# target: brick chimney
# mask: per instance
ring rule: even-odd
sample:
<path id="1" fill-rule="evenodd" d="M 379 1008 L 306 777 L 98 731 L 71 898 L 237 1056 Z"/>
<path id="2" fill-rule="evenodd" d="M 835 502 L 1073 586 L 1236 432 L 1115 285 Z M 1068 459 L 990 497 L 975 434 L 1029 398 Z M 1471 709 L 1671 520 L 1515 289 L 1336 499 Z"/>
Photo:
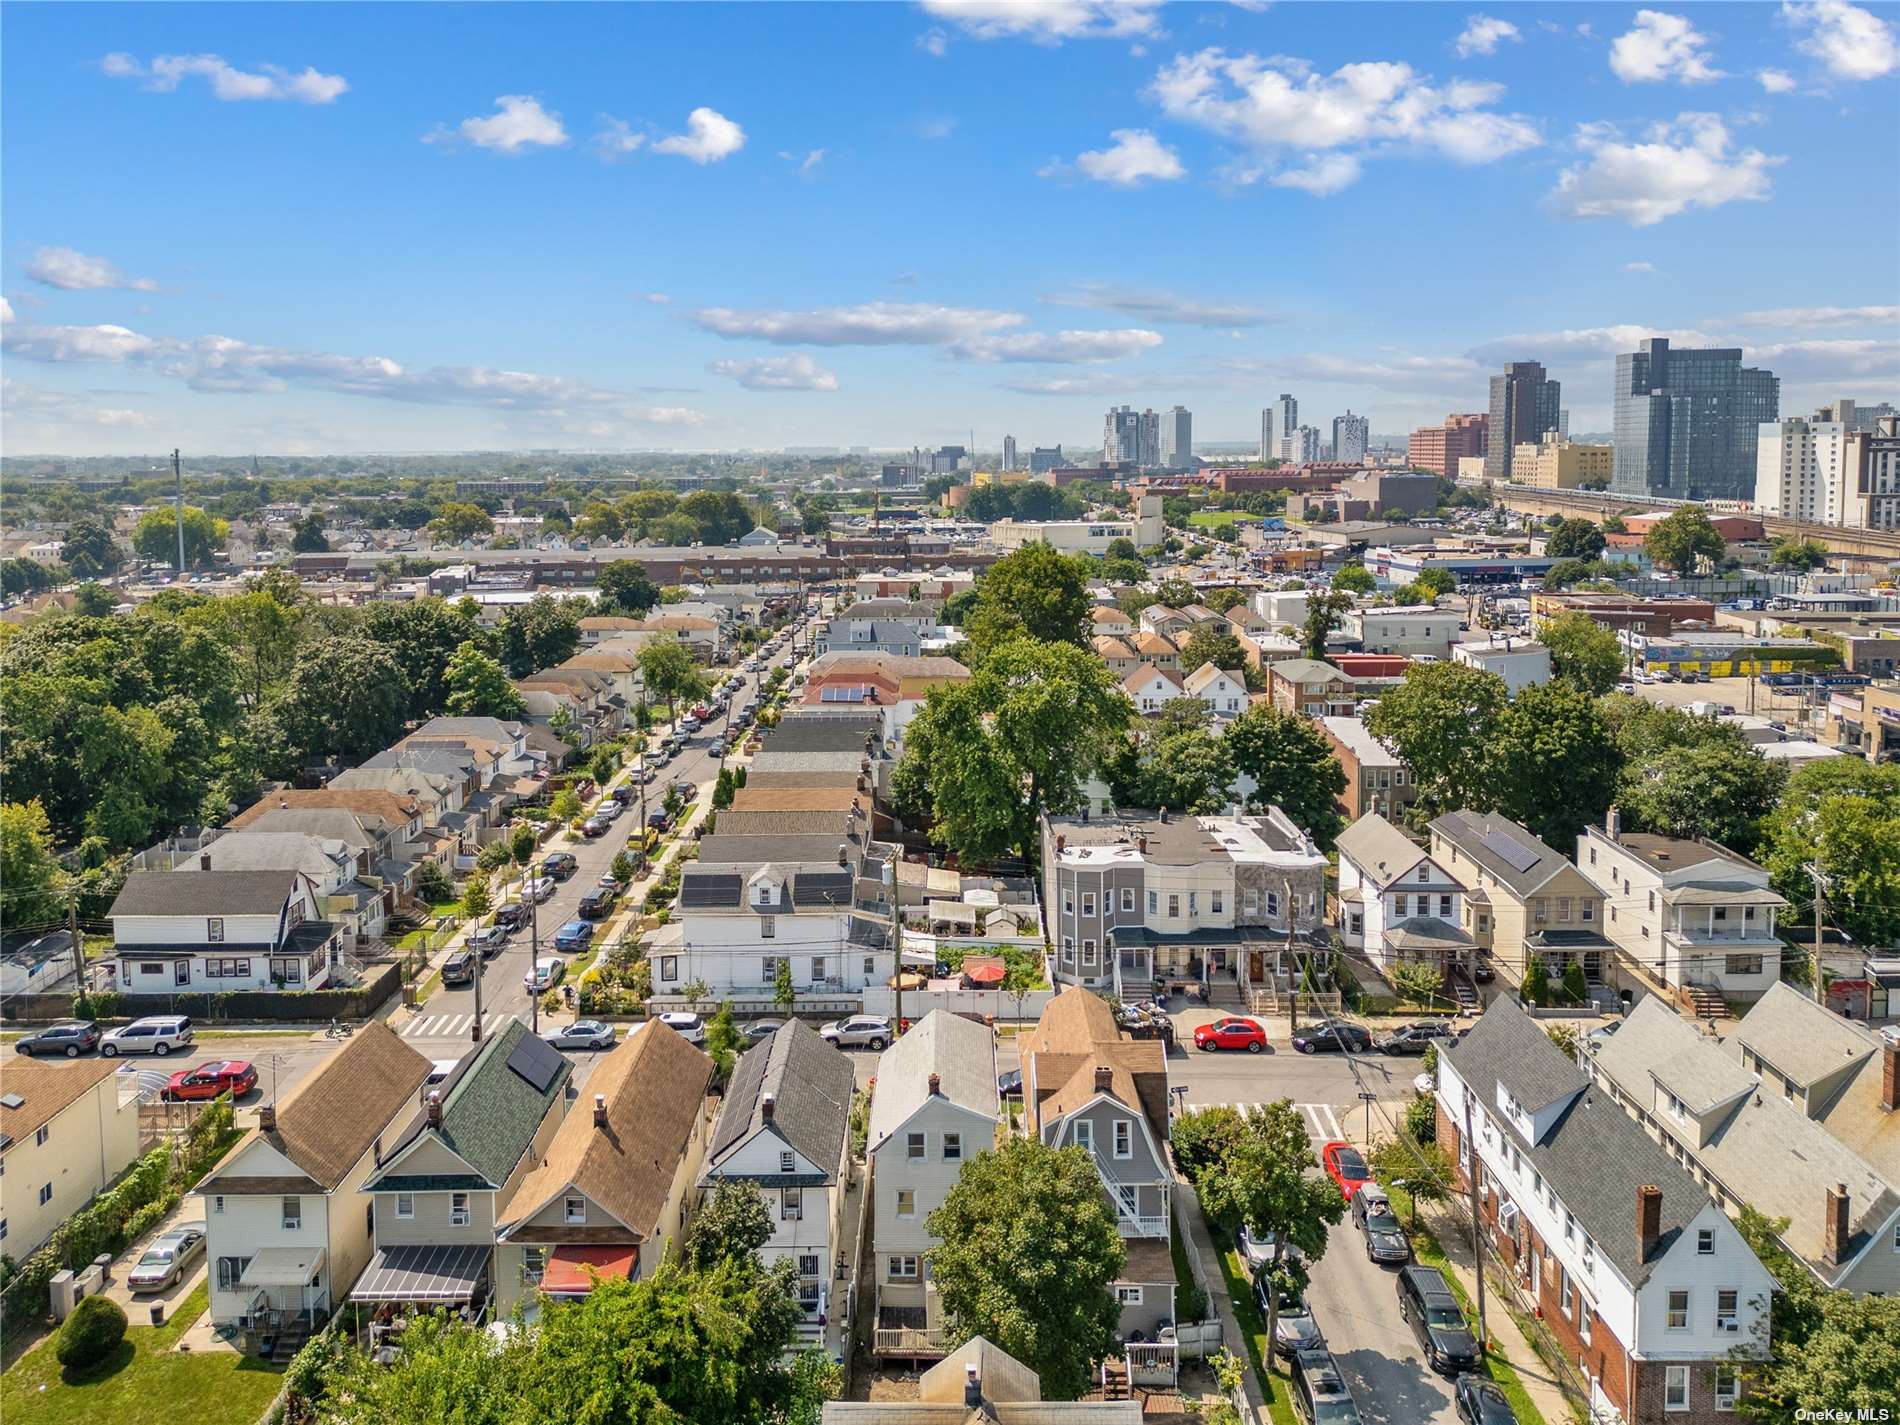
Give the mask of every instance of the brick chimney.
<path id="1" fill-rule="evenodd" d="M 1605 822 L 1606 833 L 1609 839 L 1614 842 L 1620 840 L 1621 822 L 1620 806 L 1613 804 L 1607 810 Z"/>
<path id="2" fill-rule="evenodd" d="M 258 1129 L 264 1133 L 271 1133 L 276 1131 L 275 1109 L 273 1104 L 265 1104 L 258 1109 Z"/>
<path id="3" fill-rule="evenodd" d="M 1064 851 L 1066 847 L 1066 834 L 1058 833 L 1055 838 L 1055 846 L 1058 853 Z"/>
<path id="4" fill-rule="evenodd" d="M 1828 1266 L 1838 1266 L 1846 1259 L 1851 1235 L 1849 1225 L 1850 1196 L 1846 1185 L 1838 1183 L 1827 1189 L 1822 1256 Z"/>
<path id="5" fill-rule="evenodd" d="M 1094 1068 L 1094 1088 L 1097 1093 L 1110 1091 L 1112 1086 L 1112 1070 L 1109 1066 L 1099 1065 Z"/>
<path id="6" fill-rule="evenodd" d="M 964 1402 L 965 1408 L 973 1411 L 981 1409 L 983 1404 L 982 1385 L 979 1365 L 973 1361 L 966 1365 L 966 1373 L 964 1389 Z"/>
<path id="7" fill-rule="evenodd" d="M 201 870 L 212 870 L 212 858 L 211 854 L 207 849 L 200 852 L 199 862 Z"/>
<path id="8" fill-rule="evenodd" d="M 1637 1212 L 1636 1221 L 1639 1246 L 1639 1263 L 1648 1261 L 1657 1244 L 1661 1234 L 1662 1190 L 1656 1185 L 1642 1185 L 1637 1188 Z"/>
<path id="9" fill-rule="evenodd" d="M 1139 854 L 1145 855 L 1148 848 L 1148 837 L 1144 834 L 1136 836 L 1136 846 Z"/>
<path id="10" fill-rule="evenodd" d="M 442 1110 L 441 1095 L 439 1090 L 431 1090 L 427 1096 L 426 1105 L 426 1111 L 427 1121 L 430 1126 L 439 1128 L 442 1121 Z"/>
<path id="11" fill-rule="evenodd" d="M 607 1124 L 607 1111 L 605 1097 L 601 1092 L 594 1095 L 593 1116 L 595 1128 L 605 1128 Z"/>
<path id="12" fill-rule="evenodd" d="M 933 1072 L 928 1077 L 928 1091 L 931 1098 L 941 1095 L 941 1078 L 939 1074 Z"/>
<path id="13" fill-rule="evenodd" d="M 768 1093 L 761 1095 L 760 1104 L 760 1113 L 763 1120 L 770 1121 L 774 1118 L 775 1108 L 775 1095 Z"/>
<path id="14" fill-rule="evenodd" d="M 1880 1103 L 1883 1111 L 1892 1112 L 1900 1107 L 1900 1046 L 1889 1042 L 1882 1045 L 1882 1087 Z"/>

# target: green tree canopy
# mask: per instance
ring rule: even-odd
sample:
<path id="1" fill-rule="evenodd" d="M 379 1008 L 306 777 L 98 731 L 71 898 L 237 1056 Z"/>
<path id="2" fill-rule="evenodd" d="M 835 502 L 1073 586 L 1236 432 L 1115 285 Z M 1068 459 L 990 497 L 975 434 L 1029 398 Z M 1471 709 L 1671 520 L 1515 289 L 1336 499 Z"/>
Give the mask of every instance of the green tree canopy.
<path id="1" fill-rule="evenodd" d="M 1225 620 L 1203 622 L 1195 625 L 1181 650 L 1180 666 L 1184 674 L 1195 672 L 1206 663 L 1224 671 L 1237 671 L 1246 668 L 1246 656 L 1237 636 Z"/>
<path id="2" fill-rule="evenodd" d="M 1254 810 L 1277 805 L 1322 847 L 1329 847 L 1344 824 L 1337 798 L 1346 789 L 1347 779 L 1329 742 L 1313 720 L 1269 706 L 1252 706 L 1230 725 L 1225 740 L 1237 773 L 1245 773 L 1257 784 L 1247 801 Z"/>
<path id="3" fill-rule="evenodd" d="M 1706 837 L 1745 854 L 1752 853 L 1761 835 L 1763 821 L 1777 804 L 1788 775 L 1784 765 L 1771 762 L 1739 740 L 1711 740 L 1697 744 L 1668 747 L 1624 767 L 1616 798 L 1628 829 L 1688 839 Z"/>
<path id="4" fill-rule="evenodd" d="M 450 716 L 477 716 L 510 719 L 520 718 L 526 711 L 525 700 L 509 679 L 501 664 L 472 640 L 460 644 L 443 673 L 446 691 L 445 710 Z"/>
<path id="5" fill-rule="evenodd" d="M 1198 601 L 1196 591 L 1191 583 L 1182 578 L 1171 578 L 1162 581 L 1157 587 L 1156 593 L 1157 601 L 1171 608 L 1183 608 Z"/>
<path id="6" fill-rule="evenodd" d="M 390 651 L 402 673 L 410 717 L 419 721 L 438 715 L 447 706 L 448 690 L 445 679 L 448 664 L 462 644 L 474 642 L 486 652 L 494 652 L 493 636 L 481 626 L 471 603 L 449 602 L 433 596 L 404 601 L 379 601 L 370 604 L 364 616 L 363 632 Z"/>
<path id="7" fill-rule="evenodd" d="M 1843 757 L 1814 762 L 1789 776 L 1784 795 L 1765 823 L 1766 857 L 1775 888 L 1797 904 L 1807 904 L 1813 890 L 1806 867 L 1817 864 L 1825 878 L 1825 902 L 1830 919 L 1865 945 L 1884 944 L 1900 937 L 1900 764 L 1870 764 L 1859 758 Z"/>
<path id="8" fill-rule="evenodd" d="M 1229 804 L 1235 769 L 1228 742 L 1216 733 L 1212 711 L 1199 698 L 1185 697 L 1168 702 L 1157 716 L 1144 720 L 1106 763 L 1104 771 L 1117 806 L 1163 808 L 1195 813 L 1212 813 Z"/>
<path id="9" fill-rule="evenodd" d="M 1591 697 L 1561 682 L 1527 686 L 1503 710 L 1488 748 L 1486 785 L 1468 805 L 1477 810 L 1496 809 L 1511 817 L 1562 854 L 1569 855 L 1583 826 L 1602 817 L 1614 796 L 1621 761 L 1609 726 Z"/>
<path id="10" fill-rule="evenodd" d="M 632 560 L 616 560 L 600 566 L 596 577 L 601 594 L 597 602 L 599 612 L 641 618 L 661 601 L 659 589 L 647 575 L 643 566 Z"/>
<path id="11" fill-rule="evenodd" d="M 73 592 L 74 597 L 73 612 L 78 615 L 95 617 L 110 615 L 117 606 L 119 600 L 113 591 L 96 582 L 86 582 L 78 586 Z"/>
<path id="12" fill-rule="evenodd" d="M 1090 560 L 1059 554 L 1045 542 L 1028 543 L 999 560 L 983 574 L 977 586 L 978 599 L 962 625 L 979 650 L 986 651 L 1019 633 L 1038 640 L 1086 647 L 1092 633 L 1087 582 L 1094 575 Z"/>
<path id="13" fill-rule="evenodd" d="M 1493 673 L 1457 663 L 1440 662 L 1409 666 L 1403 683 L 1385 692 L 1364 718 L 1367 730 L 1393 750 L 1412 772 L 1423 814 L 1429 817 L 1464 808 L 1483 809 L 1490 806 L 1491 747 L 1508 701 L 1505 681 Z"/>
<path id="14" fill-rule="evenodd" d="M 69 877 L 53 853 L 51 823 L 43 806 L 37 801 L 0 803 L 0 923 L 11 929 L 45 926 L 57 920 L 65 910 Z"/>
<path id="15" fill-rule="evenodd" d="M 1203 600 L 1206 607 L 1220 613 L 1226 613 L 1247 602 L 1247 595 L 1242 589 L 1234 587 L 1214 589 Z"/>
<path id="16" fill-rule="evenodd" d="M 1344 614 L 1354 607 L 1351 595 L 1338 591 L 1314 591 L 1309 596 L 1301 633 L 1302 650 L 1308 658 L 1324 660 L 1330 635 L 1340 626 Z"/>
<path id="17" fill-rule="evenodd" d="M 1819 541 L 1787 535 L 1777 538 L 1771 549 L 1770 562 L 1774 565 L 1795 570 L 1805 571 L 1824 566 L 1829 555 L 1826 546 Z"/>
<path id="18" fill-rule="evenodd" d="M 1113 560 L 1117 559 L 1141 562 L 1141 556 L 1138 548 L 1130 538 L 1119 537 L 1110 541 L 1105 550 L 1105 558 Z"/>
<path id="19" fill-rule="evenodd" d="M 442 503 L 427 528 L 437 543 L 455 545 L 470 539 L 485 537 L 493 533 L 495 524 L 489 513 L 477 504 L 453 501 Z"/>
<path id="20" fill-rule="evenodd" d="M 1376 579 L 1362 563 L 1347 563 L 1336 571 L 1330 582 L 1332 588 L 1350 594 L 1370 594 L 1377 588 Z"/>
<path id="21" fill-rule="evenodd" d="M 185 568 L 202 569 L 211 563 L 214 555 L 224 548 L 229 536 L 229 522 L 191 505 L 183 509 Z M 143 514 L 135 527 L 132 542 L 137 555 L 148 561 L 176 566 L 178 554 L 177 517 L 171 508 L 153 508 Z"/>
<path id="22" fill-rule="evenodd" d="M 1572 609 L 1538 622 L 1536 630 L 1537 640 L 1550 649 L 1553 675 L 1583 692 L 1598 695 L 1612 691 L 1622 675 L 1625 665 L 1625 655 L 1614 631 L 1596 621 L 1583 611 Z"/>
<path id="23" fill-rule="evenodd" d="M 1676 510 L 1654 524 L 1644 538 L 1644 550 L 1653 563 L 1679 573 L 1693 573 L 1700 559 L 1706 559 L 1713 563 L 1721 560 L 1726 548 L 1725 542 L 1702 507 L 1691 505 Z"/>
<path id="24" fill-rule="evenodd" d="M 708 686 L 703 671 L 685 644 L 677 638 L 654 638 L 642 646 L 638 656 L 642 680 L 649 697 L 665 698 L 670 714 L 676 713 L 679 701 L 689 702 L 704 695 Z"/>
<path id="25" fill-rule="evenodd" d="M 519 678 L 556 665 L 571 657 L 580 647 L 579 621 L 587 609 L 587 600 L 539 595 L 526 604 L 512 609 L 502 618 L 499 630 L 499 658 L 512 677 Z"/>
<path id="26" fill-rule="evenodd" d="M 291 548 L 294 553 L 329 552 L 330 544 L 326 534 L 323 514 L 313 511 L 308 515 L 297 521 L 293 527 Z"/>
<path id="27" fill-rule="evenodd" d="M 73 520 L 68 526 L 62 538 L 61 559 L 76 578 L 95 579 L 117 572 L 124 560 L 116 539 L 104 522 L 94 516 L 86 515 Z"/>
<path id="28" fill-rule="evenodd" d="M 1545 552 L 1550 557 L 1560 559 L 1594 560 L 1600 558 L 1608 542 L 1603 532 L 1594 522 L 1584 518 L 1572 517 L 1563 519 L 1546 537 Z"/>
<path id="29" fill-rule="evenodd" d="M 337 759 L 347 765 L 357 764 L 400 738 L 407 712 L 408 686 L 394 657 L 385 646 L 364 635 L 325 638 L 303 648 L 276 700 L 274 712 L 291 756 L 304 760 Z"/>

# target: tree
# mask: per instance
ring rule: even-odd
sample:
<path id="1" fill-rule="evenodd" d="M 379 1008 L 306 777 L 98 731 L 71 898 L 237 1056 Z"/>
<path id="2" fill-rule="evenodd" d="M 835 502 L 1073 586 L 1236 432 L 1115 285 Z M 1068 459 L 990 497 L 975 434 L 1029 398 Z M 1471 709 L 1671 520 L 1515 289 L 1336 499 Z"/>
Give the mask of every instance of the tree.
<path id="1" fill-rule="evenodd" d="M 1171 608 L 1180 609 L 1197 602 L 1197 596 L 1193 585 L 1184 579 L 1172 578 L 1163 581 L 1157 586 L 1156 597 L 1158 602 Z"/>
<path id="2" fill-rule="evenodd" d="M 1377 587 L 1375 578 L 1362 563 L 1347 563 L 1336 571 L 1330 582 L 1333 589 L 1350 594 L 1371 594 Z"/>
<path id="3" fill-rule="evenodd" d="M 1121 1311 L 1109 1288 L 1122 1271 L 1127 1257 L 1092 1156 L 1081 1148 L 1052 1149 L 1035 1139 L 1013 1137 L 967 1162 L 941 1207 L 929 1215 L 926 1228 L 941 1243 L 927 1257 L 940 1294 L 947 1332 L 955 1345 L 980 1334 L 1040 1375 L 1045 1399 L 1075 1399 L 1088 1388 L 1092 1363 L 1109 1353 Z"/>
<path id="4" fill-rule="evenodd" d="M 460 717 L 477 716 L 516 720 L 526 713 L 524 696 L 514 687 L 500 663 L 471 640 L 459 646 L 445 669 L 444 684 L 447 692 L 445 710 L 448 715 Z"/>
<path id="5" fill-rule="evenodd" d="M 1679 573 L 1693 573 L 1700 560 L 1720 561 L 1727 545 L 1701 506 L 1689 505 L 1672 512 L 1652 526 L 1644 539 L 1644 551 L 1653 563 Z"/>
<path id="6" fill-rule="evenodd" d="M 1827 879 L 1827 906 L 1835 923 L 1864 944 L 1883 944 L 1900 937 L 1900 764 L 1871 765 L 1858 758 L 1842 757 L 1810 764 L 1789 777 L 1784 795 L 1765 824 L 1766 862 L 1778 891 L 1801 904 L 1812 895 L 1807 866 L 1816 864 Z"/>
<path id="7" fill-rule="evenodd" d="M 1536 632 L 1538 640 L 1550 650 L 1553 674 L 1582 692 L 1598 695 L 1610 692 L 1621 678 L 1625 667 L 1625 654 L 1614 631 L 1591 618 L 1587 613 L 1573 609 L 1539 621 Z"/>
<path id="8" fill-rule="evenodd" d="M 1199 1182 L 1205 1173 L 1218 1169 L 1245 1134 L 1245 1114 L 1227 1103 L 1185 1111 L 1174 1120 L 1170 1134 L 1170 1149 L 1179 1170 L 1191 1182 Z"/>
<path id="9" fill-rule="evenodd" d="M 61 560 L 77 579 L 92 580 L 117 572 L 124 560 L 115 537 L 103 522 L 95 517 L 88 515 L 72 520 L 62 538 Z"/>
<path id="10" fill-rule="evenodd" d="M 123 1341 L 128 1323 L 125 1311 L 118 1303 L 102 1294 L 83 1297 L 61 1327 L 54 1352 L 59 1364 L 71 1372 L 83 1372 L 104 1362 L 116 1352 Z"/>
<path id="11" fill-rule="evenodd" d="M 573 526 L 573 533 L 592 542 L 610 543 L 620 540 L 626 531 L 624 516 L 617 506 L 596 500 L 587 504 Z"/>
<path id="12" fill-rule="evenodd" d="M 1229 746 L 1214 730 L 1212 712 L 1197 698 L 1183 697 L 1169 703 L 1118 748 L 1103 769 L 1116 803 L 1122 806 L 1171 809 L 1199 813 L 1216 812 L 1229 803 L 1235 770 Z"/>
<path id="13" fill-rule="evenodd" d="M 1184 673 L 1190 673 L 1211 662 L 1217 669 L 1228 671 L 1241 670 L 1246 664 L 1245 654 L 1237 636 L 1223 620 L 1219 622 L 1208 621 L 1195 625 L 1181 651 L 1180 665 Z"/>
<path id="14" fill-rule="evenodd" d="M 1498 809 L 1567 857 L 1584 825 L 1600 820 L 1614 797 L 1621 763 L 1611 730 L 1592 698 L 1562 682 L 1525 687 L 1497 718 L 1488 749 L 1480 749 L 1486 769 L 1481 786 L 1463 804 L 1475 810 Z"/>
<path id="15" fill-rule="evenodd" d="M 55 569 L 31 559 L 21 557 L 7 560 L 0 567 L 0 591 L 10 597 L 43 593 L 55 587 L 58 575 Z"/>
<path id="16" fill-rule="evenodd" d="M 113 592 L 97 582 L 81 583 L 75 591 L 72 613 L 89 617 L 102 617 L 112 614 L 119 601 Z"/>
<path id="17" fill-rule="evenodd" d="M 1772 565 L 1799 571 L 1805 571 L 1824 566 L 1828 557 L 1827 547 L 1819 541 L 1788 535 L 1777 539 L 1771 549 L 1770 560 Z"/>
<path id="18" fill-rule="evenodd" d="M 499 631 L 499 657 L 511 676 L 519 678 L 562 663 L 576 652 L 580 645 L 579 621 L 587 607 L 586 600 L 539 595 L 526 604 L 510 610 L 502 619 Z"/>
<path id="19" fill-rule="evenodd" d="M 684 643 L 676 638 L 654 638 L 641 647 L 638 656 L 642 681 L 649 695 L 667 699 L 670 720 L 676 717 L 678 703 L 704 696 L 707 686 L 703 671 Z"/>
<path id="20" fill-rule="evenodd" d="M 1418 1203 L 1437 1204 L 1448 1201 L 1456 1187 L 1450 1156 L 1434 1142 L 1408 1132 L 1382 1139 L 1368 1155 L 1368 1163 L 1377 1179 L 1388 1188 L 1399 1186 L 1413 1200 L 1412 1221 L 1415 1227 Z M 1432 1108 L 1431 1100 L 1417 1100 L 1428 1109 Z"/>
<path id="21" fill-rule="evenodd" d="M 1130 538 L 1119 537 L 1110 541 L 1103 554 L 1106 560 L 1126 560 L 1141 563 L 1141 556 L 1138 548 Z"/>
<path id="22" fill-rule="evenodd" d="M 1787 780 L 1786 766 L 1766 760 L 1751 747 L 1726 740 L 1665 748 L 1625 767 L 1615 796 L 1628 829 L 1687 839 L 1706 837 L 1745 854 L 1751 854 L 1760 838 L 1763 821 L 1775 807 Z"/>
<path id="23" fill-rule="evenodd" d="M 291 757 L 307 761 L 334 759 L 353 765 L 384 749 L 401 735 L 408 707 L 408 685 L 394 656 L 381 644 L 361 635 L 326 638 L 306 646 L 299 654 L 273 707 Z"/>
<path id="24" fill-rule="evenodd" d="M 713 1061 L 715 1081 L 722 1088 L 729 1081 L 733 1067 L 745 1044 L 735 1022 L 730 1001 L 723 1001 L 706 1026 L 705 1051 Z"/>
<path id="25" fill-rule="evenodd" d="M 212 562 L 213 555 L 224 548 L 229 535 L 229 521 L 216 518 L 199 508 L 186 506 L 183 511 L 185 569 L 203 568 Z M 135 552 L 148 561 L 176 566 L 178 555 L 177 515 L 170 508 L 153 508 L 146 512 L 135 527 L 132 541 Z"/>
<path id="26" fill-rule="evenodd" d="M 1344 824 L 1337 798 L 1346 789 L 1347 779 L 1330 744 L 1313 720 L 1265 705 L 1251 707 L 1230 725 L 1225 740 L 1237 773 L 1247 774 L 1257 785 L 1248 798 L 1249 809 L 1258 810 L 1277 805 L 1323 848 L 1329 847 Z"/>
<path id="27" fill-rule="evenodd" d="M 796 1004 L 796 992 L 788 957 L 779 957 L 776 965 L 774 981 L 774 1004 L 783 1013 L 789 1014 Z"/>
<path id="28" fill-rule="evenodd" d="M 425 597 L 407 601 L 382 601 L 370 604 L 364 618 L 364 631 L 393 654 L 406 682 L 409 718 L 420 721 L 439 715 L 446 707 L 448 692 L 444 677 L 449 663 L 464 643 L 473 642 L 487 652 L 494 652 L 493 636 L 481 626 L 472 604 L 462 600 L 452 604 L 438 597 Z"/>
<path id="29" fill-rule="evenodd" d="M 570 822 L 579 817 L 583 806 L 578 795 L 572 788 L 563 788 L 553 796 L 550 808 L 552 815 L 559 821 L 565 823 Z"/>
<path id="30" fill-rule="evenodd" d="M 1455 593 L 1457 586 L 1456 576 L 1447 569 L 1437 566 L 1431 566 L 1423 569 L 1411 587 L 1419 591 L 1418 602 L 1429 603 L 1444 595 Z"/>
<path id="31" fill-rule="evenodd" d="M 435 516 L 427 526 L 436 543 L 453 545 L 492 534 L 495 526 L 492 517 L 477 504 L 449 501 L 440 506 Z"/>
<path id="32" fill-rule="evenodd" d="M 1106 666 L 1092 653 L 1066 643 L 1043 643 L 1019 635 L 994 648 L 965 683 L 935 687 L 908 730 L 906 752 L 894 774 L 893 795 L 901 806 L 928 817 L 933 836 L 975 863 L 1015 850 L 1033 865 L 1040 815 L 1068 812 L 1079 804 L 1082 779 L 1101 762 L 1127 724 L 1131 706 Z"/>
<path id="33" fill-rule="evenodd" d="M 532 861 L 537 848 L 537 837 L 535 827 L 526 821 L 515 825 L 510 834 L 509 844 L 511 860 L 518 867 L 525 867 Z M 619 876 L 618 857 L 614 873 Z M 627 877 L 620 877 L 624 882 Z"/>
<path id="34" fill-rule="evenodd" d="M 460 901 L 460 912 L 465 921 L 472 925 L 479 924 L 493 907 L 487 878 L 481 874 L 470 877 L 465 884 Z"/>
<path id="35" fill-rule="evenodd" d="M 314 511 L 294 524 L 291 547 L 293 553 L 328 552 L 330 548 L 322 513 Z"/>
<path id="36" fill-rule="evenodd" d="M 978 597 L 963 625 L 972 642 L 984 652 L 1020 633 L 1045 642 L 1061 642 L 1087 647 L 1092 631 L 1087 583 L 1093 572 L 1086 559 L 1061 555 L 1045 542 L 1029 542 L 996 562 L 982 576 L 976 587 Z"/>
<path id="37" fill-rule="evenodd" d="M 1206 596 L 1203 602 L 1206 607 L 1216 612 L 1224 614 L 1247 602 L 1247 595 L 1241 588 L 1227 587 L 1214 590 Z"/>
<path id="38" fill-rule="evenodd" d="M 1455 663 L 1441 662 L 1408 667 L 1404 683 L 1386 691 L 1364 717 L 1367 730 L 1394 751 L 1411 771 L 1426 816 L 1467 808 L 1482 809 L 1490 805 L 1491 745 L 1508 700 L 1505 681 L 1493 673 Z"/>
<path id="39" fill-rule="evenodd" d="M 1394 964 L 1387 973 L 1401 1000 L 1421 1004 L 1430 1005 L 1438 999 L 1443 988 L 1444 976 L 1442 970 L 1437 964 L 1425 961 L 1404 960 Z"/>
<path id="40" fill-rule="evenodd" d="M 1593 522 L 1584 518 L 1573 517 L 1564 519 L 1548 535 L 1545 542 L 1545 552 L 1548 557 L 1559 559 L 1576 559 L 1588 561 L 1600 558 L 1607 545 L 1607 540 L 1602 530 Z"/>
<path id="41" fill-rule="evenodd" d="M 600 591 L 597 607 L 600 613 L 641 617 L 660 602 L 659 588 L 651 580 L 642 565 L 630 560 L 618 560 L 599 566 L 597 581 Z"/>
<path id="42" fill-rule="evenodd" d="M 699 529 L 692 519 L 682 513 L 674 512 L 661 517 L 647 526 L 648 535 L 658 543 L 668 546 L 690 546 L 698 540 Z"/>
<path id="43" fill-rule="evenodd" d="M 1340 624 L 1343 615 L 1354 606 L 1351 596 L 1342 592 L 1315 592 L 1308 597 L 1306 614 L 1302 627 L 1301 642 L 1306 656 L 1316 660 L 1325 660 L 1328 637 Z"/>
<path id="44" fill-rule="evenodd" d="M 50 820 L 41 802 L 36 801 L 0 803 L 0 922 L 12 930 L 51 925 L 65 910 L 69 878 L 53 851 Z"/>

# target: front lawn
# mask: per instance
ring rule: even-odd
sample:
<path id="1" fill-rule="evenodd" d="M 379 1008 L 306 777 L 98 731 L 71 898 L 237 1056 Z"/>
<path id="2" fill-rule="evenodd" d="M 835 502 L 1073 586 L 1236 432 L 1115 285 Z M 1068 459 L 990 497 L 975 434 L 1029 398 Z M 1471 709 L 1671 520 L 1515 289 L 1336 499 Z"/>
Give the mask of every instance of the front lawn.
<path id="1" fill-rule="evenodd" d="M 223 1351 L 182 1354 L 169 1349 L 208 1308 L 208 1287 L 200 1282 L 163 1327 L 131 1326 L 117 1353 L 99 1368 L 68 1378 L 55 1358 L 56 1333 L 37 1345 L 0 1378 L 0 1416 L 10 1425 L 72 1425 L 76 1421 L 110 1422 L 114 1425 L 252 1425 L 268 1408 L 281 1387 L 283 1373 L 265 1363 Z M 143 1306 L 132 1308 L 133 1319 L 146 1315 Z"/>
<path id="2" fill-rule="evenodd" d="M 1216 528 L 1230 526 L 1240 522 L 1258 522 L 1262 517 L 1242 511 L 1228 510 L 1219 511 L 1198 511 L 1188 516 L 1188 524 L 1193 527 Z"/>
<path id="3" fill-rule="evenodd" d="M 1219 1252 L 1222 1274 L 1243 1339 L 1244 1350 L 1267 1402 L 1267 1413 L 1273 1425 L 1299 1425 L 1290 1403 L 1290 1379 L 1275 1365 L 1270 1374 L 1264 1363 L 1273 1359 L 1266 1340 L 1266 1324 L 1253 1300 L 1250 1277 L 1237 1250 L 1230 1248 Z"/>

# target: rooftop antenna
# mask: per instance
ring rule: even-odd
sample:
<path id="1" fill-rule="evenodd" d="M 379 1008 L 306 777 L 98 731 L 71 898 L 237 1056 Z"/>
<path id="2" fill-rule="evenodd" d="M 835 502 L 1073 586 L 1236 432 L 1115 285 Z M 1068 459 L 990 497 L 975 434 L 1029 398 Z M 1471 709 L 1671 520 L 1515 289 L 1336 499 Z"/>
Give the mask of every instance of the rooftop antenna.
<path id="1" fill-rule="evenodd" d="M 183 502 L 182 470 L 179 450 L 175 447 L 172 457 L 175 479 L 175 516 L 178 554 L 177 561 L 178 573 L 182 577 L 185 571 L 185 541 L 182 514 Z"/>

